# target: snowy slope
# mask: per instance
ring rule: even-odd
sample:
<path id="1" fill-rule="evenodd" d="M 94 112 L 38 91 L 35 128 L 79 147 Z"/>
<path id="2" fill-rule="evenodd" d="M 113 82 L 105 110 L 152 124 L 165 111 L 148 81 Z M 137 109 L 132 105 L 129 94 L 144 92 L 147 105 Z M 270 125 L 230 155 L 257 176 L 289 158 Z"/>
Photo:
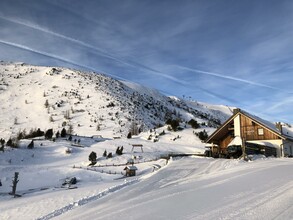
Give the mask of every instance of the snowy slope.
<path id="1" fill-rule="evenodd" d="M 20 63 L 6 63 L 2 62 L 0 66 L 0 138 L 7 138 L 16 134 L 24 129 L 40 128 L 44 130 L 52 128 L 56 131 L 73 126 L 74 134 L 71 142 L 66 138 L 58 138 L 54 141 L 41 139 L 35 140 L 33 149 L 26 148 L 31 141 L 27 139 L 20 140 L 18 148 L 5 147 L 4 152 L 0 152 L 0 219 L 147 219 L 292 219 L 293 207 L 292 173 L 293 163 L 292 159 L 259 158 L 251 162 L 237 160 L 214 159 L 191 157 L 168 159 L 168 155 L 181 154 L 198 154 L 204 152 L 204 144 L 194 135 L 195 131 L 205 130 L 212 132 L 217 124 L 227 119 L 231 114 L 230 108 L 183 100 L 176 97 L 167 97 L 154 90 L 129 82 L 121 82 L 101 74 L 87 73 L 69 69 L 32 66 Z M 183 131 L 169 131 L 165 124 L 166 116 L 180 118 Z M 127 140 L 126 136 L 133 121 L 143 126 L 143 132 Z M 133 161 L 137 169 L 137 176 L 125 178 L 124 168 L 129 161 Z M 14 198 L 10 194 L 14 172 L 19 172 L 19 180 L 16 192 L 22 197 Z M 194 129 L 184 122 L 194 118 L 201 124 L 200 128 Z M 89 154 L 94 151 L 97 155 L 97 163 L 93 166 L 89 166 Z M 74 176 L 78 181 L 71 190 L 68 185 L 61 185 Z M 114 152 L 123 145 L 123 155 L 119 156 Z M 114 155 L 111 159 L 103 156 L 104 150 Z M 138 148 L 133 150 L 132 145 L 143 145 L 143 152 Z M 291 129 L 288 124 L 286 132 Z M 75 140 L 81 140 L 78 145 Z"/>
<path id="2" fill-rule="evenodd" d="M 167 132 L 164 138 L 158 143 L 146 140 L 144 134 L 130 139 L 120 139 L 116 140 L 104 139 L 98 139 L 98 142 L 91 138 L 73 136 L 73 138 L 77 138 L 81 139 L 81 147 L 72 146 L 72 142 L 62 139 L 58 139 L 54 142 L 45 140 L 35 140 L 34 145 L 34 149 L 26 149 L 31 140 L 21 140 L 19 149 L 5 148 L 5 152 L 0 152 L 0 177 L 2 184 L 0 188 L 0 219 L 17 219 L 21 218 L 30 219 L 46 219 L 46 216 L 54 216 L 58 214 L 60 209 L 71 209 L 75 202 L 84 203 L 94 200 L 133 184 L 139 178 L 152 173 L 154 167 L 158 168 L 166 166 L 167 160 L 160 158 L 170 152 L 183 152 L 196 153 L 202 150 L 200 142 L 192 141 L 190 137 L 192 133 L 187 136 L 185 143 L 179 139 L 175 142 L 169 139 L 173 135 Z M 138 169 L 136 178 L 123 178 L 125 173 L 124 169 L 128 161 L 135 156 L 134 163 Z M 14 172 L 19 172 L 19 182 L 17 188 L 17 193 L 23 196 L 20 198 L 14 198 L 8 194 L 11 190 L 11 183 L 13 179 Z M 66 187 L 62 189 L 62 184 L 68 178 L 76 177 L 78 181 L 76 185 L 77 189 L 68 190 Z M 96 152 L 98 156 L 97 164 L 93 167 L 88 167 L 89 163 L 88 156 L 92 151 Z M 132 144 L 143 144 L 144 154 L 139 150 L 132 151 Z M 124 152 L 122 156 L 115 155 L 115 151 L 118 146 L 124 146 Z M 102 156 L 104 150 L 113 154 L 113 158 L 106 158 Z M 71 148 L 71 154 L 66 153 L 67 148 Z"/>
<path id="3" fill-rule="evenodd" d="M 198 158 L 187 158 L 173 161 L 166 167 L 150 177 L 141 180 L 137 183 L 101 199 L 96 200 L 86 205 L 76 208 L 61 215 L 57 219 L 168 219 L 293 219 L 293 175 L 292 171 L 293 163 L 291 159 L 284 159 L 280 160 L 272 159 L 260 160 L 250 163 L 245 163 L 235 160 L 218 160 Z"/>
<path id="4" fill-rule="evenodd" d="M 271 158 L 258 158 L 251 162 L 236 160 L 191 157 L 172 159 L 167 163 L 162 159 L 155 159 L 155 161 L 136 164 L 139 172 L 137 177 L 122 179 L 119 173 L 124 167 L 100 167 L 86 168 L 86 157 L 91 150 L 96 150 L 106 145 L 113 146 L 113 141 L 100 143 L 85 149 L 75 149 L 70 156 L 61 151 L 66 143 L 62 142 L 54 144 L 44 143 L 43 148 L 38 147 L 38 152 L 43 150 L 51 155 L 40 154 L 41 162 L 32 163 L 35 159 L 27 160 L 26 156 L 31 158 L 31 151 L 22 150 L 19 155 L 9 152 L 5 155 L 23 156 L 22 161 L 10 165 L 1 163 L 1 176 L 3 185 L 0 189 L 0 219 L 122 219 L 260 219 L 292 219 L 293 207 L 293 178 L 292 174 L 293 162 L 290 158 L 275 159 Z M 7 194 L 11 179 L 8 174 L 13 174 L 13 170 L 20 170 L 20 180 L 17 192 L 23 196 L 19 198 L 13 198 Z M 69 190 L 60 186 L 66 177 L 78 177 L 77 189 Z M 132 154 L 128 146 L 124 157 L 117 157 L 108 163 L 122 163 Z M 156 152 L 147 147 L 145 153 L 135 153 L 146 159 L 155 158 Z M 162 169 L 152 172 L 154 164 Z M 106 164 L 107 160 L 101 159 L 98 164 Z M 107 169 L 112 171 L 112 174 L 105 173 Z M 104 173 L 95 170 L 102 170 L 100 169 L 104 169 Z M 164 150 L 159 146 L 156 150 Z M 117 173 L 113 174 L 116 168 Z"/>
<path id="5" fill-rule="evenodd" d="M 192 118 L 216 128 L 220 122 L 232 115 L 226 114 L 228 108 L 223 106 L 216 110 L 209 109 L 180 99 L 167 97 L 154 90 L 132 83 L 119 81 L 101 74 L 82 72 L 75 70 L 61 68 L 33 66 L 20 63 L 10 63 L 0 62 L 0 99 L 1 103 L 0 114 L 0 127 L 1 137 L 6 139 L 17 134 L 21 130 L 26 129 L 27 133 L 31 129 L 40 128 L 44 130 L 51 128 L 56 132 L 64 127 L 68 128 L 71 125 L 75 134 L 85 135 L 89 136 L 99 134 L 110 137 L 115 136 L 124 136 L 128 133 L 131 123 L 134 122 L 145 131 L 151 128 L 164 125 L 167 118 L 171 116 L 180 118 L 183 122 Z"/>

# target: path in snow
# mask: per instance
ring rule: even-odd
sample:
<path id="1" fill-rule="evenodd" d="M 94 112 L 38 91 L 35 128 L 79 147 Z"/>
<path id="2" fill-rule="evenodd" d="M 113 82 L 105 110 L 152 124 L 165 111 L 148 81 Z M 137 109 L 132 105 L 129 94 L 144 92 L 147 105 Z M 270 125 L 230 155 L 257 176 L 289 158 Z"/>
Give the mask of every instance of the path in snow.
<path id="1" fill-rule="evenodd" d="M 91 196 L 84 198 L 81 199 L 75 202 L 69 204 L 44 216 L 39 218 L 36 219 L 38 220 L 47 220 L 63 214 L 75 208 L 75 207 L 82 206 L 90 202 L 94 201 L 103 197 L 111 193 L 113 193 L 126 187 L 138 182 L 139 180 L 137 179 L 133 179 L 135 180 L 127 181 L 126 182 L 112 187 L 101 192 L 96 195 Z"/>
<path id="2" fill-rule="evenodd" d="M 36 219 L 41 220 L 47 220 L 63 214 L 75 208 L 75 207 L 82 206 L 90 202 L 94 201 L 103 197 L 111 193 L 115 192 L 124 188 L 128 186 L 138 182 L 138 179 L 133 179 L 135 180 L 127 181 L 126 182 L 112 187 L 101 192 L 96 195 L 91 196 L 84 198 L 81 199 L 75 202 L 65 206 L 50 213 L 42 217 Z"/>
<path id="3" fill-rule="evenodd" d="M 217 160 L 202 158 L 185 158 L 177 161 L 172 161 L 170 165 L 158 171 L 157 174 L 145 179 L 134 185 L 120 190 L 116 193 L 90 203 L 82 207 L 79 207 L 61 216 L 60 219 L 148 219 L 152 216 L 152 219 L 293 219 L 293 159 L 274 159 L 260 160 L 248 163 L 235 160 Z"/>

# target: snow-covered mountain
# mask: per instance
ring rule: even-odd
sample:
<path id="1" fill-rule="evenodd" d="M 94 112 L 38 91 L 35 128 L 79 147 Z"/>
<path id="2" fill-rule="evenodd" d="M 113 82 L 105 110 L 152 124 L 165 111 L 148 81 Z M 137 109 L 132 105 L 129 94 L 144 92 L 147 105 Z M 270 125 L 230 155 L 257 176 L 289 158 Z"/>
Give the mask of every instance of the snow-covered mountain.
<path id="1" fill-rule="evenodd" d="M 20 139 L 17 149 L 5 145 L 0 152 L 0 219 L 71 219 L 174 219 L 292 219 L 292 188 L 292 170 L 293 164 L 291 158 L 265 158 L 261 156 L 250 158 L 254 161 L 217 159 L 194 156 L 184 157 L 173 156 L 197 154 L 204 152 L 204 144 L 194 134 L 205 129 L 208 133 L 231 115 L 231 110 L 227 107 L 189 101 L 165 96 L 157 91 L 129 82 L 122 82 L 100 74 L 83 72 L 69 69 L 33 66 L 20 63 L 6 63 L 2 62 L 0 66 L 0 138 L 7 138 L 38 128 L 45 130 L 52 128 L 55 132 L 64 128 L 73 130 L 73 138 L 40 139 Z M 169 130 L 165 124 L 167 119 L 179 119 L 182 130 L 175 131 Z M 143 132 L 128 139 L 127 134 L 135 123 Z M 129 161 L 136 170 L 136 176 L 127 177 L 125 169 L 129 167 Z M 193 128 L 187 122 L 191 119 L 196 120 L 201 127 Z M 89 156 L 94 152 L 97 156 L 95 165 L 89 163 Z M 116 153 L 123 145 L 123 155 Z M 103 135 L 93 139 L 91 135 Z M 137 151 L 133 146 L 142 146 Z M 15 173 L 20 174 L 16 180 Z"/>
<path id="2" fill-rule="evenodd" d="M 14 63 L 0 62 L 0 100 L 1 104 L 0 113 L 0 128 L 1 138 L 8 138 L 16 135 L 19 131 L 26 129 L 26 133 L 33 129 L 39 128 L 42 130 L 53 128 L 54 132 L 63 128 L 72 129 L 74 134 L 85 135 L 89 136 L 99 134 L 110 137 L 115 136 L 125 136 L 129 131 L 131 125 L 135 124 L 143 131 L 156 127 L 163 126 L 168 118 L 178 118 L 182 122 L 186 122 L 193 118 L 204 127 L 216 127 L 231 115 L 231 111 L 228 107 L 222 106 L 215 106 L 197 102 L 185 100 L 174 97 L 168 97 L 153 89 L 147 88 L 137 84 L 117 80 L 104 75 L 91 72 L 84 72 L 65 68 L 33 66 L 22 63 Z"/>

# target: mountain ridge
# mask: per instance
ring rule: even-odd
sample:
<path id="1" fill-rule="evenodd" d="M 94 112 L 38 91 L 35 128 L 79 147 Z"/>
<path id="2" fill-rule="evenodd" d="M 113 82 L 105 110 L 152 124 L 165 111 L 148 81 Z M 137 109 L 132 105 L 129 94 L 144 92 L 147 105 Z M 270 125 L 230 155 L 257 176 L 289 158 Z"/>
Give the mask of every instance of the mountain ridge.
<path id="1" fill-rule="evenodd" d="M 0 131 L 5 138 L 15 135 L 22 129 L 28 130 L 38 128 L 45 130 L 53 127 L 55 131 L 60 130 L 64 127 L 67 129 L 71 126 L 74 132 L 81 135 L 88 135 L 103 134 L 109 136 L 126 136 L 134 122 L 142 131 L 165 125 L 166 120 L 170 118 L 178 119 L 182 122 L 186 122 L 193 118 L 205 127 L 211 127 L 215 128 L 223 122 L 231 115 L 229 107 L 223 106 L 214 106 L 209 104 L 193 101 L 181 99 L 177 97 L 168 97 L 156 90 L 133 83 L 114 79 L 104 74 L 77 70 L 59 67 L 35 66 L 19 62 L 16 63 L 0 61 L 0 100 L 2 104 L 1 113 Z"/>

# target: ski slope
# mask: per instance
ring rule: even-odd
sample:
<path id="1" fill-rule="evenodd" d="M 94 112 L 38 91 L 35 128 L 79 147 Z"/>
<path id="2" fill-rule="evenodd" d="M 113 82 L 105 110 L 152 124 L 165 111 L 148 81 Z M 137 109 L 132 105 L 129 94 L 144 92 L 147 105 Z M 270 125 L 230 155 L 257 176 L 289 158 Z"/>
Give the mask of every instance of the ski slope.
<path id="1" fill-rule="evenodd" d="M 75 147 L 67 140 L 59 139 L 54 142 L 43 140 L 35 141 L 35 148 L 31 150 L 25 148 L 30 141 L 26 140 L 22 141 L 19 149 L 5 149 L 4 153 L 0 152 L 0 178 L 3 184 L 0 188 L 0 219 L 37 219 L 41 220 L 50 219 L 142 219 L 275 219 L 292 219 L 293 207 L 293 158 L 272 158 L 254 157 L 252 161 L 232 160 L 197 157 L 193 156 L 189 157 L 173 158 L 169 160 L 161 159 L 160 155 L 170 152 L 187 152 L 194 153 L 201 152 L 202 148 L 196 148 L 201 144 L 194 142 L 187 142 L 192 136 L 188 129 L 179 133 L 183 138 L 175 141 L 171 140 L 172 133 L 168 134 L 157 143 L 145 139 L 146 134 L 129 139 L 107 140 L 96 142 L 90 138 L 82 138 L 81 142 L 84 147 Z M 123 178 L 123 164 L 136 155 L 135 164 L 138 169 L 136 177 Z M 19 198 L 14 198 L 7 193 L 11 191 L 11 183 L 14 172 L 20 172 L 19 181 L 16 192 L 23 196 Z M 99 162 L 93 167 L 88 167 L 88 156 L 91 151 L 97 152 Z M 64 180 L 71 177 L 76 177 L 78 181 L 74 188 L 62 187 Z M 143 144 L 144 152 L 132 152 L 131 143 Z M 121 157 L 114 154 L 116 147 L 124 145 L 124 153 Z M 113 152 L 113 158 L 105 158 L 101 155 L 106 148 L 108 152 Z M 64 153 L 68 147 L 72 149 L 71 154 Z"/>
<path id="2" fill-rule="evenodd" d="M 251 162 L 246 162 L 235 160 L 218 160 L 202 158 L 190 157 L 171 161 L 169 165 L 149 177 L 141 178 L 139 182 L 124 188 L 114 193 L 80 207 L 77 207 L 57 217 L 56 219 L 173 219 L 289 219 L 293 219 L 293 172 L 292 174 L 293 163 L 292 159 L 261 159 Z"/>

